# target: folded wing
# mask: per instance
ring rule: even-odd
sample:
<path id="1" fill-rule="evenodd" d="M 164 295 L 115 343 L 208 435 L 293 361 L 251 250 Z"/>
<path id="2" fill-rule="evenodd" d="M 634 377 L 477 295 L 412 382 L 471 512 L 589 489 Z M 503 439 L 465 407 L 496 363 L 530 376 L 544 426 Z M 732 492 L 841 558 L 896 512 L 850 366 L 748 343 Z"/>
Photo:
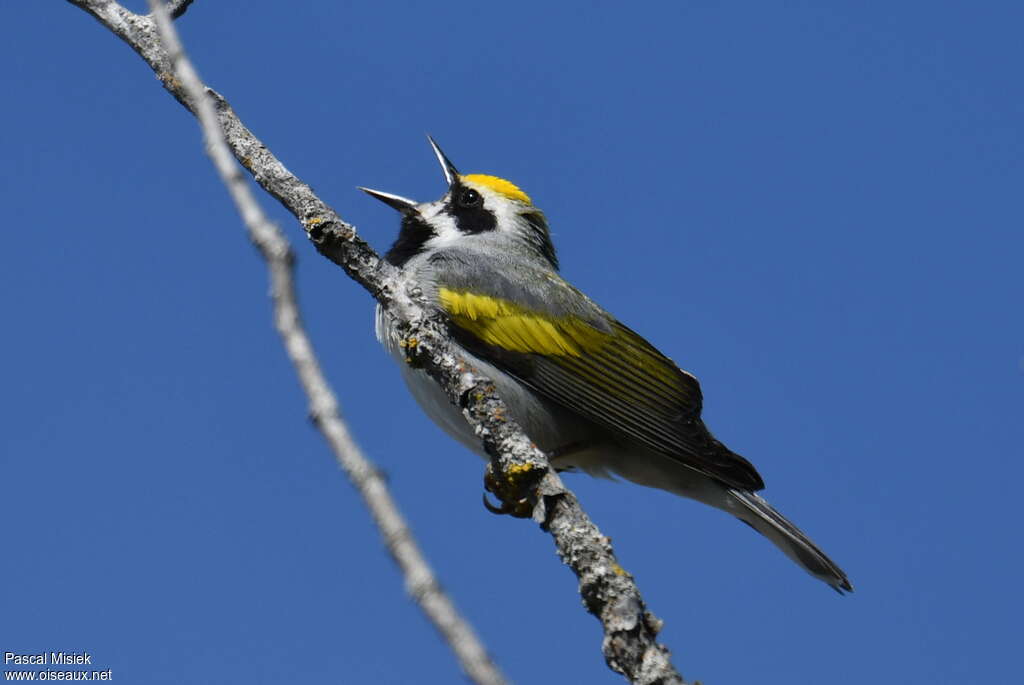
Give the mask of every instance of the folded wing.
<path id="1" fill-rule="evenodd" d="M 712 436 L 701 421 L 702 395 L 697 379 L 683 371 L 640 336 L 610 316 L 579 293 L 572 299 L 573 307 L 558 305 L 568 285 L 549 276 L 550 297 L 537 299 L 535 292 L 530 294 L 537 307 L 516 304 L 528 298 L 512 299 L 497 285 L 487 295 L 451 284 L 439 286 L 438 299 L 449 319 L 456 338 L 471 351 L 515 377 L 541 395 L 571 409 L 590 420 L 736 488 L 756 491 L 765 485 L 749 461 L 732 452 Z"/>

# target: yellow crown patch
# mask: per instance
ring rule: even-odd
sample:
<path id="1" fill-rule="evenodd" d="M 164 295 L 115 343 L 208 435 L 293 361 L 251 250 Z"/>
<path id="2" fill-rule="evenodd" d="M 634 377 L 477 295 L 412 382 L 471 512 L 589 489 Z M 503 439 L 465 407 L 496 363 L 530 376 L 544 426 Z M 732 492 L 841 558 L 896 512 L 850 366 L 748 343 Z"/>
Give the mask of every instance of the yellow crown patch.
<path id="1" fill-rule="evenodd" d="M 518 201 L 528 205 L 532 205 L 532 201 L 530 197 L 518 187 L 514 184 L 507 180 L 499 177 L 481 174 L 470 174 L 460 176 L 461 179 L 490 189 L 512 200 Z"/>

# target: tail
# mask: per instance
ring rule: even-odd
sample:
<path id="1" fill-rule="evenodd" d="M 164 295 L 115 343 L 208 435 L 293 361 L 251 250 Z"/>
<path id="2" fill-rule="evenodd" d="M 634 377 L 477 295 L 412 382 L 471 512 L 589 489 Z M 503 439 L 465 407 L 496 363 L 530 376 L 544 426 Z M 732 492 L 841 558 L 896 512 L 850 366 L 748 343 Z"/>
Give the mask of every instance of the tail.
<path id="1" fill-rule="evenodd" d="M 799 529 L 758 495 L 748 491 L 731 489 L 727 492 L 740 505 L 732 512 L 770 540 L 789 557 L 812 575 L 827 583 L 842 595 L 844 591 L 852 592 L 853 588 L 844 572 L 830 559 Z"/>

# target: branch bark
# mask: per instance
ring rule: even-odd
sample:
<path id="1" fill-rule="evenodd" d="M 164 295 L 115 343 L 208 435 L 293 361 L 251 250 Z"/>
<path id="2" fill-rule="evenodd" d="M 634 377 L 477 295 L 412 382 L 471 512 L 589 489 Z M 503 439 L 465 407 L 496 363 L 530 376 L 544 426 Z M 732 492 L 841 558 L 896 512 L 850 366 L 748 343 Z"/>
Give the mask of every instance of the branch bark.
<path id="1" fill-rule="evenodd" d="M 264 213 L 234 159 L 220 127 L 216 108 L 182 47 L 172 22 L 172 14 L 156 0 L 150 0 L 154 20 L 175 76 L 193 105 L 204 136 L 207 152 L 233 200 L 252 241 L 266 262 L 270 278 L 275 325 L 308 399 L 311 417 L 328 442 L 337 460 L 361 493 L 389 551 L 403 572 L 407 590 L 454 651 L 464 671 L 477 685 L 504 685 L 507 681 L 490 658 L 483 644 L 440 586 L 432 569 L 419 548 L 406 521 L 376 468 L 362 453 L 341 416 L 337 399 L 321 370 L 319 362 L 303 324 L 295 291 L 293 254 L 289 242 L 276 225 Z"/>
<path id="2" fill-rule="evenodd" d="M 188 7 L 192 4 L 193 0 L 168 0 L 164 6 L 166 12 L 173 19 L 177 19 L 183 15 L 187 11 Z"/>
<path id="3" fill-rule="evenodd" d="M 442 386 L 473 427 L 492 457 L 485 479 L 486 487 L 502 500 L 502 511 L 522 517 L 531 517 L 553 536 L 559 556 L 579 578 L 579 589 L 587 610 L 601 621 L 604 631 L 602 650 L 609 666 L 635 683 L 681 684 L 685 682 L 672 665 L 668 649 L 655 640 L 662 623 L 647 610 L 633 578 L 618 563 L 607 538 L 603 536 L 540 452 L 507 413 L 492 384 L 452 352 L 444 319 L 427 305 L 416 286 L 396 287 L 395 271 L 302 181 L 295 176 L 247 129 L 222 96 L 177 71 L 173 56 L 159 36 L 155 17 L 133 14 L 112 0 L 68 0 L 97 19 L 135 50 L 152 68 L 166 89 L 196 116 L 209 103 L 214 113 L 206 113 L 205 131 L 217 130 L 235 158 L 251 173 L 258 184 L 297 217 L 315 248 L 371 293 L 401 327 L 410 363 L 420 366 Z M 275 320 L 310 399 L 312 416 L 341 462 L 341 453 L 352 454 L 354 445 L 301 326 L 291 278 L 291 250 L 281 233 L 263 217 L 250 214 L 255 201 L 239 203 L 252 238 L 268 262 L 274 287 Z M 346 470 L 364 495 L 384 487 L 365 458 L 360 467 Z M 229 187 L 245 186 L 236 167 L 230 164 Z M 387 542 L 396 541 L 386 526 L 381 525 Z M 177 2 L 174 8 L 183 12 L 189 2 Z M 437 588 L 433 578 L 426 585 Z"/>

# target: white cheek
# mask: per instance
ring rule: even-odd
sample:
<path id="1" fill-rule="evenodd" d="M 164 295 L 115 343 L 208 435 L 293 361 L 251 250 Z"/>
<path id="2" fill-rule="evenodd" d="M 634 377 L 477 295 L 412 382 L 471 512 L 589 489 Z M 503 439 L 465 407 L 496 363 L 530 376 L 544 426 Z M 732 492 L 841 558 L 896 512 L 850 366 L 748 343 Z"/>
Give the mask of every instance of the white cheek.
<path id="1" fill-rule="evenodd" d="M 519 223 L 518 215 L 510 202 L 502 202 L 495 199 L 487 202 L 487 207 L 494 212 L 499 230 L 514 232 Z"/>
<path id="2" fill-rule="evenodd" d="M 451 245 L 465 237 L 457 228 L 454 217 L 441 211 L 436 211 L 432 217 L 426 217 L 437 234 L 437 236 L 427 241 L 426 246 L 431 249 L 440 249 Z"/>

